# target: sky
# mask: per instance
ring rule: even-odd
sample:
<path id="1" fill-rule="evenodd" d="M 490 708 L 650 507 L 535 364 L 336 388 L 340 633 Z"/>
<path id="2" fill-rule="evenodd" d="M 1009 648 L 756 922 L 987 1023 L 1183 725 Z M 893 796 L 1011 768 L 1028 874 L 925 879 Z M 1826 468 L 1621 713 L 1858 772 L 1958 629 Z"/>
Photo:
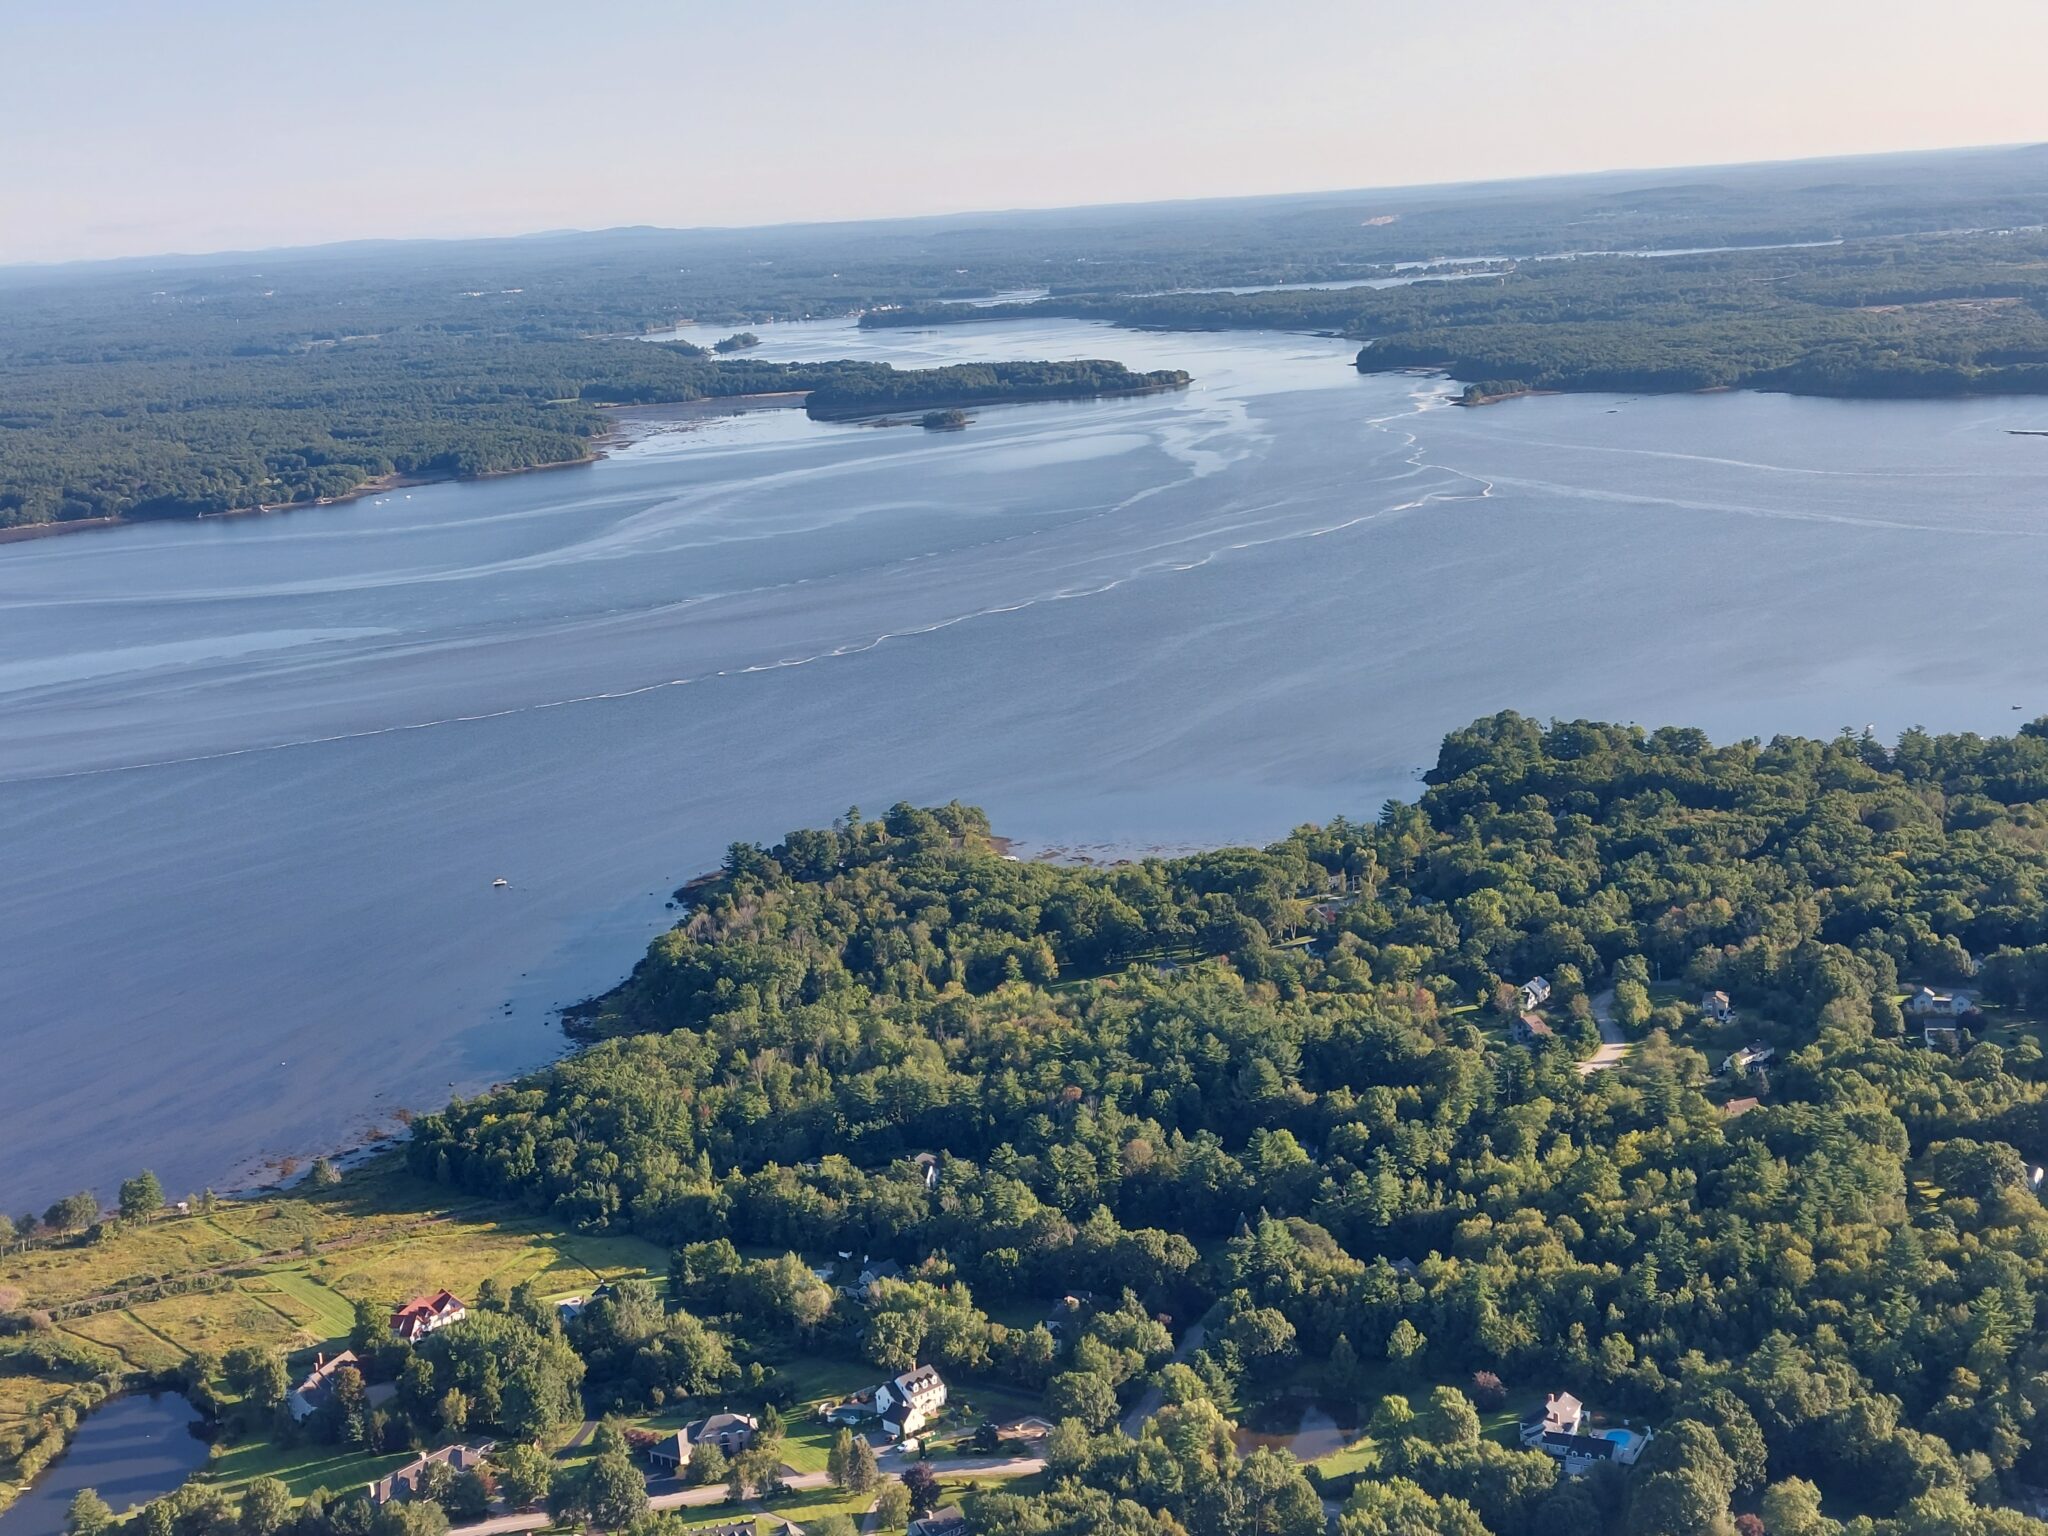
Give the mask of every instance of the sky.
<path id="1" fill-rule="evenodd" d="M 1586 170 L 1718 163 L 2048 139 L 2048 0 L 1350 0 L 949 0 L 584 0 L 178 0 L 0 0 L 0 57 L 10 62 L 0 128 L 0 263 L 277 246 L 367 237 L 464 236 L 637 224 L 693 227 L 1447 182 Z"/>

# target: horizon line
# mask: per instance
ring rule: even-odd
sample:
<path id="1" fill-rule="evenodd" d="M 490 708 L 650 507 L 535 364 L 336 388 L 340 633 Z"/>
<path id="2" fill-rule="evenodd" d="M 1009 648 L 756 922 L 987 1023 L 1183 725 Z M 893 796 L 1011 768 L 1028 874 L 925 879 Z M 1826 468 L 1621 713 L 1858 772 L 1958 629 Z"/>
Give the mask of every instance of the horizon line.
<path id="1" fill-rule="evenodd" d="M 1081 203 L 1018 204 L 1001 207 L 963 207 L 939 212 L 874 214 L 839 219 L 793 218 L 750 224 L 667 225 L 654 223 L 626 223 L 532 229 L 472 235 L 364 235 L 294 244 L 223 247 L 205 250 L 166 250 L 123 255 L 0 262 L 0 275 L 55 274 L 77 269 L 302 255 L 374 246 L 450 246 L 628 234 L 706 235 L 780 231 L 847 229 L 863 226 L 1029 215 L 1186 207 L 1212 204 L 1526 186 L 1563 181 L 1660 174 L 1675 174 L 1986 153 L 2048 150 L 2048 139 L 2000 143 L 1866 151 L 1847 154 L 1799 155 L 1778 159 L 1625 166 L 1453 181 L 1392 182 L 1373 185 Z"/>

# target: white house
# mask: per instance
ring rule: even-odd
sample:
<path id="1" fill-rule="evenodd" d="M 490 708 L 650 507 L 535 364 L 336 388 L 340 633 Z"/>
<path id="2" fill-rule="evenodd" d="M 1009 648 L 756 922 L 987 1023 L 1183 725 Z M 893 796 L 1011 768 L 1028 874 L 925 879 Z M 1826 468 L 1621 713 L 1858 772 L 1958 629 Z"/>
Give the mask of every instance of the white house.
<path id="1" fill-rule="evenodd" d="M 416 1298 L 393 1312 L 390 1321 L 390 1331 L 395 1337 L 414 1343 L 442 1327 L 466 1317 L 466 1307 L 450 1292 L 444 1289 L 434 1294 Z"/>
<path id="2" fill-rule="evenodd" d="M 1774 1059 L 1775 1051 L 1773 1047 L 1759 1043 L 1744 1047 L 1726 1057 L 1722 1065 L 1722 1072 L 1729 1076 L 1741 1076 L 1753 1066 L 1766 1066 Z"/>
<path id="3" fill-rule="evenodd" d="M 1906 1011 L 1917 1017 L 1953 1017 L 1968 1012 L 1973 1004 L 1966 992 L 1938 993 L 1923 985 L 1906 1003 Z"/>
<path id="4" fill-rule="evenodd" d="M 875 1409 L 892 1437 L 898 1439 L 918 1433 L 947 1401 L 948 1388 L 935 1367 L 920 1364 L 876 1388 L 873 1401 Z"/>
<path id="5" fill-rule="evenodd" d="M 1551 986 L 1547 979 L 1539 975 L 1522 984 L 1520 989 L 1522 1009 L 1533 1010 L 1542 1006 L 1551 996 Z"/>
<path id="6" fill-rule="evenodd" d="M 1602 1461 L 1633 1466 L 1654 1432 L 1630 1427 L 1596 1429 L 1589 1421 L 1583 1404 L 1569 1393 L 1550 1394 L 1545 1401 L 1523 1416 L 1518 1434 L 1523 1447 L 1540 1450 L 1564 1463 L 1566 1474 L 1578 1477 Z"/>
<path id="7" fill-rule="evenodd" d="M 1526 1447 L 1536 1447 L 1546 1434 L 1577 1435 L 1584 1420 L 1584 1407 L 1579 1399 L 1567 1392 L 1547 1395 L 1545 1402 L 1524 1415 L 1520 1422 L 1520 1441 Z"/>

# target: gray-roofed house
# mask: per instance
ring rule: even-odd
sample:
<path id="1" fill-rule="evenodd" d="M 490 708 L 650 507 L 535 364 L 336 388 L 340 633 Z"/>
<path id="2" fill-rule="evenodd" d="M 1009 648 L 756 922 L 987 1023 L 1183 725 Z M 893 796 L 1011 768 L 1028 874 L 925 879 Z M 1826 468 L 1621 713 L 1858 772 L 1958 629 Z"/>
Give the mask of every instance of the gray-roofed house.
<path id="1" fill-rule="evenodd" d="M 758 1421 L 753 1416 L 722 1411 L 710 1415 L 660 1439 L 647 1449 L 646 1455 L 652 1465 L 678 1472 L 686 1466 L 695 1447 L 703 1443 L 713 1444 L 729 1459 L 750 1447 L 758 1429 Z"/>
<path id="2" fill-rule="evenodd" d="M 436 1463 L 446 1464 L 453 1472 L 459 1473 L 480 1466 L 494 1448 L 493 1442 L 486 1441 L 475 1445 L 455 1444 L 422 1455 L 386 1476 L 365 1486 L 366 1496 L 373 1507 L 381 1507 L 388 1502 L 409 1500 L 419 1494 L 427 1468 Z"/>
<path id="3" fill-rule="evenodd" d="M 357 1358 L 352 1351 L 345 1350 L 330 1358 L 324 1354 L 317 1355 L 313 1369 L 293 1389 L 287 1401 L 288 1410 L 295 1421 L 302 1422 L 320 1409 L 334 1394 L 336 1374 L 346 1368 L 362 1373 Z"/>

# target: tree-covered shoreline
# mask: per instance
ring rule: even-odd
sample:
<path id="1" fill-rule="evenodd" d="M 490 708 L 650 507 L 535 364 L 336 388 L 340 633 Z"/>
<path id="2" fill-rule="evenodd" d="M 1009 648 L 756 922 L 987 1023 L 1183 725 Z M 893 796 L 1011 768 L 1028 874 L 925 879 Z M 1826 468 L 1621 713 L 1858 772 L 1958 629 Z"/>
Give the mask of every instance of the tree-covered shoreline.
<path id="1" fill-rule="evenodd" d="M 1155 393 L 1186 387 L 1191 375 L 1179 369 L 1138 373 L 1115 361 L 1084 360 L 956 365 L 900 371 L 884 363 L 861 371 L 850 367 L 814 386 L 806 399 L 806 412 L 816 420 L 848 420 L 905 410 L 928 411 L 1007 403 L 1084 400 Z"/>
<path id="2" fill-rule="evenodd" d="M 1832 1532 L 1815 1499 L 1854 1498 L 1867 1536 L 2040 1529 L 1998 1506 L 2048 1474 L 2048 1219 L 2027 1172 L 2048 1157 L 2048 1065 L 2038 1009 L 2048 989 L 2048 723 L 2011 736 L 1710 743 L 1701 733 L 1500 716 L 1449 736 L 1420 803 L 1301 830 L 1279 844 L 1094 871 L 1005 860 L 974 810 L 907 808 L 733 850 L 623 987 L 587 1012 L 583 1054 L 416 1123 L 407 1156 L 422 1175 L 593 1231 L 627 1230 L 662 1242 L 931 1254 L 988 1305 L 1080 1286 L 1211 1325 L 1186 1393 L 1255 1402 L 1313 1360 L 1325 1395 L 1370 1392 L 1366 1360 L 1576 1394 L 1658 1426 L 1667 1446 L 1632 1473 L 1561 1482 L 1544 1458 L 1461 1440 L 1385 1460 L 1342 1519 L 1347 1532 L 1727 1531 L 1735 1502 Z M 1186 1509 L 1107 1444 L 1072 1451 L 1046 1502 L 988 1506 L 997 1529 L 1041 1530 L 1088 1487 L 1179 1517 Z M 1906 1020 L 1899 1001 L 1917 983 L 1980 989 L 1985 1004 L 1939 1040 Z M 1615 1071 L 1581 1073 L 1600 988 L 1635 1044 Z M 1530 975 L 1548 977 L 1550 1035 L 1523 1046 L 1509 1038 Z M 1776 1059 L 1731 1076 L 1721 1057 L 1756 1040 Z M 1697 1001 L 1724 989 L 1739 1021 L 1721 1023 Z M 938 1156 L 933 1192 L 909 1159 Z"/>
<path id="3" fill-rule="evenodd" d="M 1153 328 L 1308 330 L 1360 339 L 1359 371 L 1440 368 L 1495 395 L 1533 391 L 1670 392 L 1733 388 L 1860 398 L 1938 398 L 1969 394 L 2048 394 L 2048 235 L 2016 231 L 1965 237 L 1925 235 L 1809 249 L 1738 251 L 1648 258 L 1619 255 L 1496 262 L 1394 287 L 1280 291 L 1069 295 L 983 309 L 974 318 L 1066 317 Z M 860 323 L 870 329 L 959 323 L 960 307 L 927 304 L 867 313 Z"/>

